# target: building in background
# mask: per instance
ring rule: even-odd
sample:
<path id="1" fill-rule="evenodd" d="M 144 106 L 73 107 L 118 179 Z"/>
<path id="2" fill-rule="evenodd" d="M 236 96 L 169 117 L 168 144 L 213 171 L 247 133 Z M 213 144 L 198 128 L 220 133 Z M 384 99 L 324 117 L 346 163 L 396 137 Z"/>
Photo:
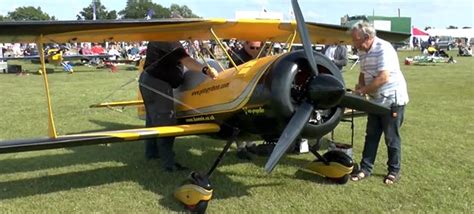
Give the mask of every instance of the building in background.
<path id="1" fill-rule="evenodd" d="M 350 27 L 358 21 L 363 20 L 367 21 L 373 24 L 374 27 L 378 30 L 407 33 L 411 33 L 411 17 L 397 17 L 375 16 L 364 16 L 366 15 L 350 16 L 347 15 L 341 18 L 341 25 L 344 26 Z"/>
<path id="2" fill-rule="evenodd" d="M 411 17 L 403 17 L 397 16 L 399 17 L 377 16 L 367 16 L 363 15 L 351 16 L 345 15 L 347 16 L 341 17 L 341 25 L 343 26 L 350 27 L 360 20 L 368 21 L 368 22 L 372 23 L 376 30 L 390 31 L 393 32 L 407 33 L 411 34 Z M 403 46 L 408 46 L 410 43 L 410 39 L 406 39 L 408 40 L 402 42 L 393 44 L 395 48 Z"/>

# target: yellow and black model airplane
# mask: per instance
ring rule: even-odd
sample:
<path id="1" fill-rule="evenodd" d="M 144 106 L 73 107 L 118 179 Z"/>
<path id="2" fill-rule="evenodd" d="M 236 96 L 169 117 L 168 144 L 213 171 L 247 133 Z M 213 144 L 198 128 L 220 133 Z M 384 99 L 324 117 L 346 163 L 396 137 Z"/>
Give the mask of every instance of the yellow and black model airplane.
<path id="1" fill-rule="evenodd" d="M 305 22 L 296 0 L 292 0 L 296 22 L 283 22 L 276 20 L 242 20 L 230 21 L 222 19 L 207 19 L 106 21 L 5 22 L 1 23 L 0 42 L 35 42 L 42 49 L 44 43 L 127 41 L 157 41 L 200 40 L 215 39 L 222 47 L 221 38 L 236 38 L 242 40 L 301 43 L 305 49 L 256 59 L 235 67 L 227 69 L 217 68 L 220 72 L 219 77 L 213 81 L 200 73 L 186 72 L 184 84 L 175 90 L 177 115 L 180 125 L 58 136 L 55 128 L 46 75 L 44 77 L 49 113 L 49 138 L 31 139 L 0 142 L 0 153 L 27 151 L 86 145 L 139 140 L 148 138 L 202 134 L 212 134 L 228 141 L 221 153 L 206 175 L 192 173 L 191 184 L 185 185 L 177 190 L 175 196 L 182 202 L 194 209 L 204 210 L 212 195 L 212 188 L 208 179 L 233 140 L 251 134 L 260 136 L 264 139 L 279 139 L 264 169 L 270 173 L 298 136 L 313 139 L 318 139 L 330 132 L 337 126 L 343 116 L 345 108 L 355 109 L 373 113 L 387 113 L 389 108 L 371 102 L 348 92 L 339 69 L 325 56 L 312 50 L 311 44 L 330 44 L 342 41 L 348 44 L 352 41 L 346 27 Z M 309 169 L 317 173 L 342 183 L 346 183 L 353 166 L 352 158 L 344 153 L 332 151 L 323 155 L 315 154 L 319 157 Z M 408 38 L 408 34 L 379 31 L 378 36 L 390 41 L 399 41 Z M 142 105 L 142 100 L 130 102 L 104 103 L 97 106 L 115 106 Z M 41 54 L 42 62 L 45 57 Z"/>

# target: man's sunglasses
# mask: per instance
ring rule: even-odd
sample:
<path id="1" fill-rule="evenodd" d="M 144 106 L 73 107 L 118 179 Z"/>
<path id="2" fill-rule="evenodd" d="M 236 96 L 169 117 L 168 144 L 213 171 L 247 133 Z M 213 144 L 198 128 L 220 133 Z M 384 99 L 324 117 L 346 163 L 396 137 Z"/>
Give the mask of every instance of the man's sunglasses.
<path id="1" fill-rule="evenodd" d="M 252 50 L 256 50 L 260 49 L 260 47 L 250 46 L 249 48 Z"/>

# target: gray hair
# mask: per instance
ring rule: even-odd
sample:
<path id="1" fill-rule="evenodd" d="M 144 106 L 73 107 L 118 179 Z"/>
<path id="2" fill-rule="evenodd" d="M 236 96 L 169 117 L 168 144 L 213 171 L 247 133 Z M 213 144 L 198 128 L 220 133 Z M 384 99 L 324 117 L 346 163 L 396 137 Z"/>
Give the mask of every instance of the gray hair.
<path id="1" fill-rule="evenodd" d="M 376 31 L 375 29 L 369 22 L 365 21 L 358 21 L 353 25 L 351 29 L 352 31 L 357 30 L 358 33 L 365 38 L 368 37 L 372 38 L 376 36 Z"/>

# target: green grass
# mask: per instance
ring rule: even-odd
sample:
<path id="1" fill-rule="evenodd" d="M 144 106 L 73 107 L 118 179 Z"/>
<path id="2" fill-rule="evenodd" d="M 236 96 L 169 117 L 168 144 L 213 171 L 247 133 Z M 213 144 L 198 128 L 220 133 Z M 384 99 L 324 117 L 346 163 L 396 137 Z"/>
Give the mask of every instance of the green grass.
<path id="1" fill-rule="evenodd" d="M 311 154 L 286 156 L 272 174 L 266 174 L 263 169 L 266 159 L 258 156 L 251 162 L 244 162 L 237 159 L 233 148 L 212 177 L 215 193 L 208 209 L 208 213 L 313 213 L 356 212 L 360 213 L 403 212 L 473 213 L 474 209 L 473 199 L 474 163 L 472 144 L 474 125 L 474 58 L 456 58 L 458 64 L 438 64 L 434 66 L 401 66 L 409 86 L 410 100 L 402 129 L 402 179 L 395 185 L 387 187 L 381 182 L 386 170 L 386 146 L 381 143 L 376 163 L 374 176 L 364 181 L 342 185 L 334 185 L 321 178 L 298 172 L 298 167 L 313 159 Z M 149 213 L 182 212 L 183 208 L 171 195 L 185 178 L 188 172 L 170 174 L 159 171 L 159 161 L 145 162 L 142 142 L 130 142 L 108 146 L 103 145 L 0 155 L 0 210 L 4 213 L 69 213 L 73 212 L 126 213 Z M 54 109 L 58 132 L 63 134 L 95 130 L 129 128 L 143 125 L 143 121 L 136 119 L 135 109 L 129 108 L 121 112 L 87 108 L 91 104 L 104 101 L 134 99 L 137 86 L 135 82 L 117 90 L 122 85 L 136 77 L 136 71 L 127 71 L 123 68 L 117 73 L 85 67 L 78 67 L 72 76 L 55 69 L 56 73 L 49 75 Z M 46 104 L 41 76 L 32 74 L 21 76 L 0 74 L 0 92 L 2 119 L 0 123 L 0 139 L 30 138 L 46 135 Z M 220 151 L 225 142 L 204 137 L 192 137 L 178 138 L 175 149 L 180 162 L 196 170 L 206 170 Z M 357 118 L 354 151 L 356 161 L 360 159 L 364 138 L 365 118 Z M 336 141 L 350 142 L 350 125 L 342 122 L 335 132 Z M 358 67 L 345 73 L 347 86 L 353 86 L 358 74 Z M 401 63 L 406 56 L 418 54 L 413 52 L 399 52 Z M 37 69 L 36 65 L 24 64 L 25 69 L 32 71 Z"/>

